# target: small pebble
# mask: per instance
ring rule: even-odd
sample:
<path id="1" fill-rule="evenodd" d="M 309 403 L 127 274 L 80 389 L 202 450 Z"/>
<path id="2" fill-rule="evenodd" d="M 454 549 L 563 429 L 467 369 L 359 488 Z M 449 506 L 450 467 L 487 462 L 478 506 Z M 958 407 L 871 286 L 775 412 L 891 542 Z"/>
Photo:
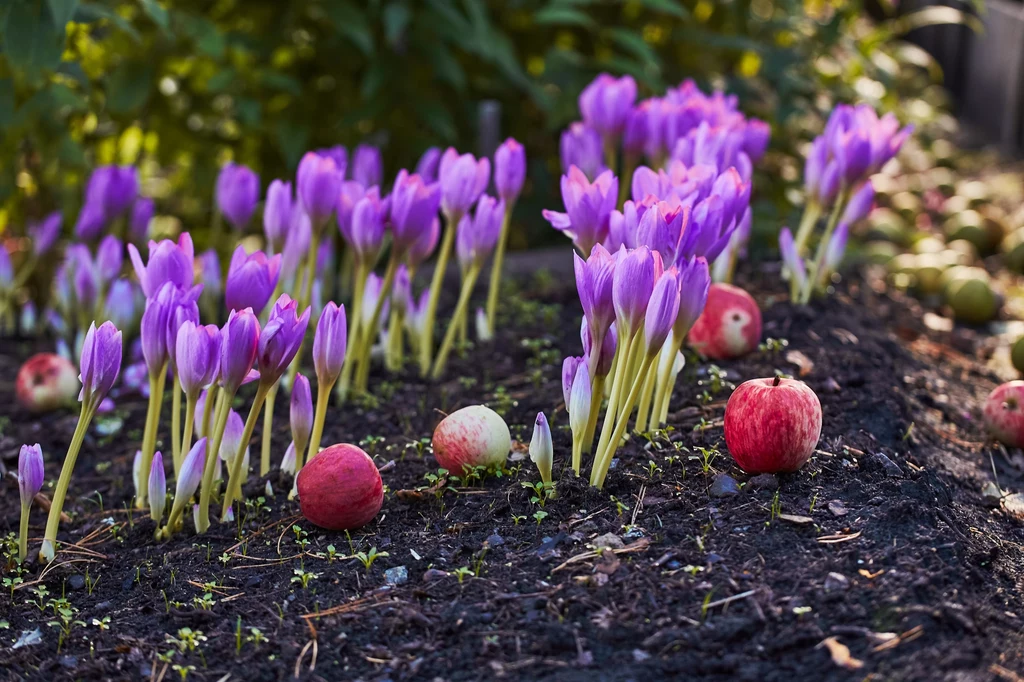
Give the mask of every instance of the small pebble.
<path id="1" fill-rule="evenodd" d="M 735 479 L 725 474 L 719 474 L 714 477 L 710 490 L 710 496 L 719 498 L 737 495 L 741 492 L 739 486 Z"/>
<path id="2" fill-rule="evenodd" d="M 496 547 L 505 544 L 504 539 L 499 535 L 495 533 L 487 537 L 485 541 L 488 546 L 492 547 Z"/>
<path id="3" fill-rule="evenodd" d="M 64 656 L 59 659 L 59 662 L 61 666 L 67 669 L 74 669 L 77 665 L 77 658 L 69 655 L 70 656 Z"/>
<path id="4" fill-rule="evenodd" d="M 594 539 L 590 544 L 596 548 L 605 548 L 620 549 L 624 547 L 625 545 L 621 538 L 613 533 L 607 533 Z"/>
<path id="5" fill-rule="evenodd" d="M 885 472 L 887 476 L 894 477 L 903 477 L 903 472 L 901 468 L 887 456 L 883 453 L 875 453 L 873 456 L 875 463 L 881 467 Z"/>
<path id="6" fill-rule="evenodd" d="M 982 500 L 985 506 L 992 508 L 996 508 L 999 507 L 1003 496 L 998 486 L 991 481 L 987 482 L 982 491 Z"/>
<path id="7" fill-rule="evenodd" d="M 824 586 L 825 590 L 831 592 L 845 590 L 849 588 L 849 581 L 847 577 L 840 573 L 834 572 L 830 572 L 825 579 Z"/>
<path id="8" fill-rule="evenodd" d="M 386 583 L 391 586 L 398 586 L 408 582 L 408 569 L 404 566 L 398 566 L 386 570 L 384 573 Z"/>
<path id="9" fill-rule="evenodd" d="M 257 574 L 249 576 L 245 584 L 245 588 L 251 589 L 259 586 L 262 582 L 262 576 Z"/>
<path id="10" fill-rule="evenodd" d="M 837 517 L 845 516 L 848 512 L 848 510 L 841 500 L 833 500 L 828 502 L 827 507 L 831 514 Z"/>
<path id="11" fill-rule="evenodd" d="M 635 649 L 632 651 L 632 655 L 635 662 L 640 663 L 645 661 L 650 658 L 650 654 L 649 654 L 641 649 Z"/>
<path id="12" fill-rule="evenodd" d="M 749 481 L 750 486 L 755 489 L 762 489 L 772 491 L 778 489 L 779 483 L 777 477 L 773 474 L 765 473 L 752 477 Z"/>
<path id="13" fill-rule="evenodd" d="M 73 574 L 68 580 L 68 586 L 73 590 L 80 590 L 84 588 L 86 584 L 85 578 L 80 574 Z"/>
<path id="14" fill-rule="evenodd" d="M 448 573 L 442 570 L 436 569 L 431 568 L 424 572 L 423 577 L 423 582 L 429 582 L 447 577 Z"/>

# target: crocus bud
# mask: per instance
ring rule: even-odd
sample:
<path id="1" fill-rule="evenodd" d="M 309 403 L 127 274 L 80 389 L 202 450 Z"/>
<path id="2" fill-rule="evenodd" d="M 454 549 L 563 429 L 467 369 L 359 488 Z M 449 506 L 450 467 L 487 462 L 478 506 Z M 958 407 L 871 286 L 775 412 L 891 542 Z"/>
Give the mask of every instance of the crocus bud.
<path id="1" fill-rule="evenodd" d="M 840 221 L 842 223 L 853 224 L 865 218 L 871 210 L 873 204 L 875 193 L 871 180 L 869 178 L 861 187 L 861 188 L 851 195 Z"/>
<path id="2" fill-rule="evenodd" d="M 563 132 L 560 138 L 560 160 L 563 173 L 568 173 L 573 166 L 577 167 L 589 178 L 596 178 L 606 170 L 604 161 L 601 137 L 597 131 L 581 122 L 576 122 L 569 125 Z"/>
<path id="3" fill-rule="evenodd" d="M 583 90 L 579 97 L 578 105 L 585 122 L 596 130 L 603 136 L 616 136 L 621 133 L 637 96 L 637 86 L 632 76 L 624 76 L 617 79 L 603 72 Z"/>
<path id="4" fill-rule="evenodd" d="M 199 278 L 203 285 L 203 294 L 214 299 L 219 299 L 222 287 L 221 280 L 221 270 L 219 257 L 215 249 L 210 249 L 199 255 L 198 264 L 200 272 Z"/>
<path id="5" fill-rule="evenodd" d="M 281 472 L 288 474 L 294 475 L 296 463 L 296 448 L 295 441 L 289 442 L 289 444 L 283 457 L 280 467 Z"/>
<path id="6" fill-rule="evenodd" d="M 526 172 L 526 159 L 524 147 L 517 141 L 510 137 L 498 147 L 494 155 L 494 180 L 498 195 L 508 205 L 514 204 L 518 198 L 524 184 Z"/>
<path id="7" fill-rule="evenodd" d="M 109 320 L 97 328 L 94 321 L 90 326 L 83 343 L 80 359 L 80 372 L 79 377 L 83 385 L 79 400 L 97 406 L 103 399 L 114 383 L 119 373 L 122 359 L 122 333 Z"/>
<path id="8" fill-rule="evenodd" d="M 104 184 L 105 188 L 102 200 L 105 214 L 108 220 L 117 218 L 130 208 L 137 197 L 139 181 L 137 169 L 133 166 L 108 166 L 108 178 Z"/>
<path id="9" fill-rule="evenodd" d="M 113 235 L 109 235 L 103 239 L 98 247 L 95 262 L 98 275 L 106 282 L 115 279 L 120 275 L 123 259 L 123 246 L 120 240 Z"/>
<path id="10" fill-rule="evenodd" d="M 290 365 L 303 342 L 311 311 L 308 307 L 298 316 L 298 303 L 287 294 L 282 294 L 274 305 L 267 322 L 259 337 L 257 362 L 262 382 L 268 386 L 276 382 Z"/>
<path id="11" fill-rule="evenodd" d="M 385 234 L 386 205 L 380 200 L 378 187 L 372 187 L 353 206 L 347 229 L 341 229 L 342 235 L 351 247 L 358 262 L 368 267 L 372 266 L 378 258 L 383 242 Z"/>
<path id="12" fill-rule="evenodd" d="M 367 193 L 367 188 L 360 183 L 353 181 L 344 181 L 341 186 L 336 207 L 336 220 L 341 234 L 348 242 L 352 227 L 352 216 L 355 206 Z"/>
<path id="13" fill-rule="evenodd" d="M 427 260 L 433 253 L 438 243 L 440 232 L 440 219 L 435 216 L 428 228 L 422 231 L 410 245 L 406 253 L 406 260 L 409 266 L 415 268 Z"/>
<path id="14" fill-rule="evenodd" d="M 646 146 L 648 134 L 648 117 L 645 109 L 638 106 L 630 110 L 624 125 L 622 143 L 624 152 L 634 159 L 642 154 Z"/>
<path id="15" fill-rule="evenodd" d="M 684 339 L 693 325 L 701 315 L 705 307 L 709 291 L 711 279 L 707 259 L 700 257 L 682 262 L 679 266 L 680 294 L 678 312 L 673 329 L 676 339 Z"/>
<path id="16" fill-rule="evenodd" d="M 319 233 L 334 211 L 344 176 L 343 169 L 339 169 L 334 159 L 320 155 L 315 152 L 307 152 L 300 162 L 297 174 L 297 192 L 304 209 L 310 218 L 313 230 Z"/>
<path id="17" fill-rule="evenodd" d="M 335 146 L 317 149 L 316 153 L 322 156 L 332 159 L 335 163 L 336 169 L 344 180 L 349 163 L 348 152 L 345 146 L 341 145 L 333 145 Z"/>
<path id="18" fill-rule="evenodd" d="M 439 169 L 439 179 L 441 190 L 441 206 L 447 216 L 461 216 L 469 210 L 484 191 L 490 179 L 490 161 L 486 158 L 477 159 L 471 154 L 460 155 L 454 148 L 449 147 L 441 157 Z"/>
<path id="19" fill-rule="evenodd" d="M 194 254 L 193 244 L 190 235 L 186 232 L 180 236 L 177 244 L 169 240 L 158 242 L 149 241 L 149 261 L 144 266 L 137 248 L 132 244 L 128 245 L 129 254 L 143 291 L 147 298 L 154 296 L 165 282 L 172 282 L 179 288 L 187 288 L 192 285 L 194 278 L 193 266 Z"/>
<path id="20" fill-rule="evenodd" d="M 529 449 L 530 458 L 536 465 L 544 483 L 550 483 L 553 458 L 553 448 L 551 432 L 548 422 L 543 412 L 539 412 L 536 418 L 535 425 Z"/>
<path id="21" fill-rule="evenodd" d="M 174 504 L 175 508 L 183 507 L 196 491 L 202 480 L 207 452 L 207 438 L 203 437 L 197 440 L 183 460 L 177 479 Z"/>
<path id="22" fill-rule="evenodd" d="M 499 238 L 505 211 L 505 200 L 497 200 L 484 194 L 479 200 L 472 218 L 467 213 L 459 222 L 456 245 L 456 250 L 460 264 L 465 271 L 474 266 L 481 267 L 493 250 Z"/>
<path id="23" fill-rule="evenodd" d="M 645 348 L 648 355 L 652 356 L 659 352 L 672 329 L 677 317 L 680 305 L 680 281 L 678 271 L 672 266 L 662 274 L 655 284 L 646 312 L 644 330 Z"/>
<path id="24" fill-rule="evenodd" d="M 636 332 L 644 320 L 657 276 L 654 253 L 647 246 L 641 246 L 630 251 L 620 250 L 613 278 L 613 303 L 617 319 L 631 334 Z"/>
<path id="25" fill-rule="evenodd" d="M 380 185 L 383 174 L 383 164 L 380 149 L 372 145 L 360 144 L 354 149 L 352 168 L 352 179 L 366 187 L 376 186 Z"/>
<path id="26" fill-rule="evenodd" d="M 147 300 L 140 327 L 140 335 L 143 355 L 150 372 L 153 376 L 160 372 L 166 362 L 173 361 L 174 355 L 170 348 L 175 344 L 178 327 L 187 319 L 198 323 L 199 315 L 195 300 L 202 289 L 198 287 L 187 290 L 178 289 L 172 282 L 166 282 L 160 289 L 155 296 Z"/>
<path id="27" fill-rule="evenodd" d="M 190 319 L 182 323 L 177 333 L 176 344 L 176 366 L 179 381 L 184 392 L 189 398 L 197 399 L 201 391 L 212 385 L 216 379 L 221 357 L 221 330 L 215 325 L 198 325 Z"/>
<path id="28" fill-rule="evenodd" d="M 804 171 L 804 185 L 809 199 L 817 199 L 820 185 L 828 158 L 828 148 L 824 136 L 819 136 L 813 140 L 807 155 Z"/>
<path id="29" fill-rule="evenodd" d="M 87 199 L 78 216 L 75 224 L 74 233 L 77 238 L 83 241 L 92 241 L 99 237 L 106 225 L 107 217 L 104 211 L 102 204 L 94 201 L 90 201 Z"/>
<path id="30" fill-rule="evenodd" d="M 436 147 L 431 147 L 425 150 L 418 161 L 414 172 L 422 178 L 425 183 L 433 183 L 437 181 L 438 167 L 442 151 Z"/>
<path id="31" fill-rule="evenodd" d="M 823 261 L 823 268 L 825 273 L 833 272 L 837 269 L 841 262 L 844 254 L 849 234 L 849 223 L 844 222 L 840 222 L 830 239 L 826 248 Z"/>
<path id="32" fill-rule="evenodd" d="M 586 364 L 586 360 L 584 357 L 568 356 L 563 361 L 561 377 L 562 381 L 563 401 L 568 411 L 571 400 L 571 393 L 574 380 L 578 369 L 581 364 Z"/>
<path id="33" fill-rule="evenodd" d="M 291 280 L 296 276 L 299 267 L 308 252 L 312 236 L 310 216 L 297 204 L 292 214 L 291 227 L 286 240 L 282 257 L 280 276 L 284 278 L 286 282 Z"/>
<path id="34" fill-rule="evenodd" d="M 379 297 L 383 287 L 383 279 L 375 273 L 370 273 L 367 278 L 364 288 L 362 301 L 360 322 L 364 327 L 368 327 L 373 321 L 373 314 Z M 381 313 L 378 320 L 378 325 L 382 327 L 384 322 L 388 317 L 390 309 L 390 298 L 382 303 Z"/>
<path id="35" fill-rule="evenodd" d="M 411 298 L 411 283 L 409 275 L 409 270 L 405 264 L 401 264 L 397 268 L 390 298 L 391 303 L 403 316 L 407 310 L 409 302 Z"/>
<path id="36" fill-rule="evenodd" d="M 291 183 L 280 180 L 273 180 L 267 189 L 264 205 L 263 220 L 264 233 L 273 253 L 282 253 L 290 226 L 293 207 L 292 188 Z"/>
<path id="37" fill-rule="evenodd" d="M 142 460 L 142 450 L 136 450 L 133 460 L 132 474 L 133 478 L 134 491 L 136 499 L 141 499 L 143 487 L 146 484 L 141 480 Z"/>
<path id="38" fill-rule="evenodd" d="M 838 193 L 842 178 L 838 161 L 832 160 L 825 165 L 818 187 L 818 200 L 821 205 L 830 205 Z"/>
<path id="39" fill-rule="evenodd" d="M 150 474 L 148 484 L 148 498 L 150 505 L 151 518 L 156 522 L 159 523 L 163 516 L 166 502 L 166 479 L 161 452 L 157 451 L 153 456 L 151 463 Z"/>
<path id="40" fill-rule="evenodd" d="M 199 310 L 196 302 L 201 292 L 201 284 L 188 291 L 176 290 L 176 298 L 168 316 L 168 323 L 166 331 L 166 341 L 168 357 L 171 369 L 176 372 L 176 343 L 178 332 L 183 323 L 187 321 L 199 324 Z"/>
<path id="41" fill-rule="evenodd" d="M 347 343 L 347 326 L 345 309 L 344 305 L 338 306 L 332 301 L 327 303 L 320 317 L 314 339 L 313 350 L 314 366 L 320 386 L 331 385 L 337 380 L 345 359 Z"/>
<path id="42" fill-rule="evenodd" d="M 26 444 L 21 446 L 18 463 L 18 479 L 21 504 L 23 508 L 28 508 L 36 494 L 41 490 L 44 480 L 44 465 L 42 451 L 38 443 L 31 446 Z"/>
<path id="43" fill-rule="evenodd" d="M 592 398 L 589 371 L 586 360 L 580 362 L 573 377 L 568 407 L 570 426 L 574 438 L 578 439 L 583 437 L 588 424 Z"/>
<path id="44" fill-rule="evenodd" d="M 220 357 L 220 366 L 218 372 L 218 381 L 228 395 L 233 395 L 246 379 L 256 360 L 260 333 L 260 326 L 257 318 L 250 307 L 239 311 L 235 310 L 231 312 L 227 321 L 221 330 Z"/>
<path id="45" fill-rule="evenodd" d="M 254 213 L 259 197 L 259 187 L 260 183 L 258 175 L 249 168 L 243 165 L 228 162 L 222 168 L 219 174 L 216 185 L 216 200 L 220 211 L 236 230 L 244 231 Z"/>
<path id="46" fill-rule="evenodd" d="M 400 254 L 407 252 L 415 241 L 422 237 L 422 233 L 432 228 L 441 200 L 441 189 L 438 183 L 426 184 L 419 175 L 409 175 L 403 168 L 396 178 L 390 198 L 390 224 L 392 229 L 393 247 Z"/>
<path id="47" fill-rule="evenodd" d="M 608 236 L 609 218 L 617 200 L 618 188 L 618 180 L 611 171 L 605 171 L 592 184 L 578 167 L 573 166 L 561 180 L 561 192 L 566 211 L 565 213 L 546 210 L 542 212 L 545 219 L 549 221 L 553 227 L 569 236 L 584 255 L 589 254 L 595 244 L 602 242 Z"/>
<path id="48" fill-rule="evenodd" d="M 803 260 L 798 253 L 791 233 L 788 227 L 783 227 L 780 233 L 779 240 L 780 253 L 784 265 L 789 272 L 791 276 L 795 278 L 797 285 L 797 290 L 801 291 L 805 288 L 807 280 L 807 272 Z"/>
<path id="49" fill-rule="evenodd" d="M 280 273 L 282 256 L 279 254 L 268 258 L 264 252 L 258 251 L 247 255 L 241 243 L 233 253 L 229 268 L 225 289 L 225 302 L 229 310 L 239 310 L 250 307 L 257 315 L 261 314 L 274 290 L 277 285 Z"/>
<path id="50" fill-rule="evenodd" d="M 481 307 L 477 307 L 474 320 L 474 323 L 477 339 L 482 342 L 488 342 L 494 339 L 494 333 L 489 324 L 485 310 Z"/>
<path id="51" fill-rule="evenodd" d="M 138 197 L 134 203 L 132 209 L 129 226 L 130 232 L 130 241 L 140 243 L 145 242 L 148 237 L 150 224 L 155 212 L 155 204 L 152 198 Z"/>
<path id="52" fill-rule="evenodd" d="M 242 439 L 244 435 L 244 422 L 236 410 L 230 410 L 223 434 L 218 455 L 221 461 L 231 470 L 232 464 L 243 444 Z M 249 444 L 245 442 L 245 449 L 243 453 L 242 469 L 243 475 L 247 475 L 249 470 Z"/>
<path id="53" fill-rule="evenodd" d="M 32 240 L 32 251 L 34 256 L 38 257 L 48 252 L 52 247 L 59 236 L 63 221 L 63 216 L 60 211 L 55 211 L 46 216 L 42 221 L 33 224 L 28 227 L 27 232 Z"/>
<path id="54" fill-rule="evenodd" d="M 310 387 L 308 379 L 300 373 L 296 375 L 292 390 L 290 408 L 290 425 L 293 441 L 307 443 L 311 433 L 314 419 L 313 407 Z"/>
<path id="55" fill-rule="evenodd" d="M 617 333 L 615 325 L 607 329 L 597 357 L 597 361 L 594 371 L 595 376 L 607 376 L 611 369 L 617 346 Z M 581 339 L 584 350 L 584 357 L 589 358 L 592 351 L 591 325 L 585 316 L 581 325 Z"/>

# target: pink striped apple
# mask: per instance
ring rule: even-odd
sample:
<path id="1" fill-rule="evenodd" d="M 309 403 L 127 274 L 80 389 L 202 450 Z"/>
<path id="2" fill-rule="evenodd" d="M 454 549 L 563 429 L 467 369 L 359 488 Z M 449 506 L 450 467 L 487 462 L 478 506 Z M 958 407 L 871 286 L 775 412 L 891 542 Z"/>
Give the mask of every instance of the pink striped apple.
<path id="1" fill-rule="evenodd" d="M 983 409 L 983 416 L 985 424 L 990 434 L 1005 445 L 1013 447 L 1024 447 L 1024 381 L 1016 380 L 1002 384 L 991 392 L 985 402 Z"/>
<path id="2" fill-rule="evenodd" d="M 383 501 L 383 488 L 381 476 L 374 462 L 362 449 L 350 444 L 336 444 L 325 449 L 312 458 L 299 472 L 296 482 L 301 510 L 306 519 L 318 526 L 332 530 L 352 530 L 368 524 L 380 511 Z"/>
<path id="3" fill-rule="evenodd" d="M 745 471 L 752 474 L 794 472 L 804 465 L 814 451 L 821 433 L 822 415 L 820 403 L 815 393 L 802 381 L 773 377 L 748 380 L 737 387 L 727 403 L 724 422 L 726 444 L 736 463 Z"/>
<path id="4" fill-rule="evenodd" d="M 753 297 L 743 289 L 729 284 L 715 283 L 710 286 L 704 310 L 691 329 L 688 337 L 690 345 L 702 355 L 713 360 L 734 359 L 753 351 L 760 341 L 762 326 L 761 313 Z"/>
<path id="5" fill-rule="evenodd" d="M 50 353 L 39 353 L 28 359 L 19 370 L 16 381 L 16 393 L 18 401 L 26 408 L 35 413 L 45 412 L 75 403 L 81 385 L 78 378 L 78 370 L 70 361 L 58 355 Z"/>
<path id="6" fill-rule="evenodd" d="M 510 430 L 502 417 L 486 406 L 476 405 L 463 408 L 447 416 L 435 429 L 432 439 L 434 454 L 441 467 L 456 475 L 462 475 L 465 468 L 471 469 L 478 466 L 489 468 L 504 467 L 511 448 Z"/>

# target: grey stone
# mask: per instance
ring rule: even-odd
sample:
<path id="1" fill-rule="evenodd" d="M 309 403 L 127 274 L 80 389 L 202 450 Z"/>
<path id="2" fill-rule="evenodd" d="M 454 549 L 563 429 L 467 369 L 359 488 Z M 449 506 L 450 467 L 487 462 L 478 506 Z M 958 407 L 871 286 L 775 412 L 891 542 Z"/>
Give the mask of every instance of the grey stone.
<path id="1" fill-rule="evenodd" d="M 727 497 L 737 495 L 741 492 L 739 486 L 735 479 L 725 474 L 719 474 L 714 477 L 710 490 L 710 496 L 718 498 Z"/>
<path id="2" fill-rule="evenodd" d="M 77 591 L 83 589 L 86 585 L 85 577 L 80 574 L 73 574 L 68 580 L 68 586 L 73 590 Z"/>
<path id="3" fill-rule="evenodd" d="M 70 670 L 75 668 L 77 665 L 77 658 L 73 656 L 68 655 L 62 656 L 59 660 L 59 664 L 63 667 Z"/>
<path id="4" fill-rule="evenodd" d="M 423 577 L 423 582 L 429 582 L 447 577 L 448 573 L 442 570 L 431 568 L 424 572 Z"/>
<path id="5" fill-rule="evenodd" d="M 504 539 L 496 533 L 487 537 L 485 542 L 486 542 L 488 546 L 493 547 L 504 545 L 505 543 Z"/>
<path id="6" fill-rule="evenodd" d="M 772 491 L 778 489 L 779 485 L 777 477 L 774 474 L 766 473 L 752 477 L 749 481 L 750 486 L 755 489 L 762 489 Z"/>
<path id="7" fill-rule="evenodd" d="M 827 508 L 831 514 L 837 517 L 845 516 L 848 512 L 848 510 L 841 500 L 832 500 L 827 503 Z"/>
<path id="8" fill-rule="evenodd" d="M 590 544 L 596 548 L 603 548 L 620 549 L 625 546 L 624 542 L 615 533 L 607 533 L 594 539 Z"/>
<path id="9" fill-rule="evenodd" d="M 829 592 L 843 591 L 849 588 L 850 584 L 847 577 L 840 573 L 834 572 L 830 572 L 825 579 L 824 586 L 825 590 Z"/>
<path id="10" fill-rule="evenodd" d="M 887 456 L 883 453 L 875 453 L 873 456 L 875 463 L 883 469 L 888 477 L 903 477 L 903 472 L 901 468 Z"/>
<path id="11" fill-rule="evenodd" d="M 404 566 L 398 566 L 386 570 L 384 573 L 386 583 L 391 586 L 398 586 L 408 582 L 408 569 Z"/>

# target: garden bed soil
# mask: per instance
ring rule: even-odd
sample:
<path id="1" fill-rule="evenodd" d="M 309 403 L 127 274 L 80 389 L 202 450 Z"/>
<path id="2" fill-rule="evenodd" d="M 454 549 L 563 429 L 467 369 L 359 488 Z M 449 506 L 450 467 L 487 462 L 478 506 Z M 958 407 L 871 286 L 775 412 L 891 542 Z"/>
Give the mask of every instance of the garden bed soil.
<path id="1" fill-rule="evenodd" d="M 994 477 L 1009 492 L 1024 488 L 1019 452 L 1004 452 L 985 439 L 979 406 L 998 379 L 975 357 L 984 335 L 965 328 L 943 333 L 928 328 L 917 305 L 868 278 L 841 285 L 836 295 L 805 310 L 785 303 L 775 272 L 749 271 L 742 276 L 764 310 L 764 337 L 788 340 L 788 346 L 719 364 L 732 384 L 782 371 L 804 379 L 819 394 L 825 419 L 818 451 L 800 473 L 755 481 L 734 467 L 724 448 L 721 417 L 731 388 L 703 362 L 690 358 L 674 397 L 669 433 L 637 436 L 621 449 L 604 491 L 592 489 L 568 472 L 570 437 L 561 403 L 560 364 L 565 354 L 579 353 L 579 310 L 562 249 L 552 274 L 525 279 L 508 298 L 498 339 L 455 359 L 444 383 L 426 384 L 411 371 L 398 377 L 374 374 L 375 403 L 330 410 L 324 443 L 361 442 L 383 468 L 387 497 L 377 521 L 348 537 L 306 524 L 284 494 L 291 482 L 274 468 L 268 479 L 277 495 L 198 538 L 189 529 L 166 543 L 155 543 L 147 514 L 129 511 L 132 460 L 142 429 L 146 402 L 140 397 L 120 399 L 121 431 L 102 438 L 92 430 L 80 457 L 65 510 L 73 517 L 63 525 L 58 560 L 42 572 L 33 564 L 16 590 L 0 592 L 0 679 L 78 679 L 203 680 L 541 680 L 1021 680 L 1024 673 L 1024 523 L 982 490 Z M 418 446 L 446 412 L 482 401 L 503 413 L 518 444 L 507 475 L 424 491 L 438 464 Z M 55 480 L 77 416 L 68 411 L 35 418 L 14 405 L 13 379 L 19 364 L 39 343 L 24 341 L 2 345 L 0 394 L 7 406 L 0 449 L 9 469 L 22 442 L 43 444 L 48 481 Z M 521 485 L 539 478 L 524 451 L 538 410 L 544 410 L 553 424 L 558 497 L 540 509 Z M 40 584 L 54 597 L 64 594 L 79 621 L 59 648 L 53 613 L 34 606 Z M 0 532 L 17 531 L 18 491 L 12 476 L 1 487 Z M 288 445 L 287 400 L 278 400 L 274 437 L 275 463 Z M 168 641 L 184 628 L 203 633 L 195 649 Z M 37 550 L 46 515 L 34 507 L 30 532 Z M 249 498 L 264 495 L 266 481 L 250 478 Z M 14 649 L 15 642 L 38 628 L 42 639 Z M 350 554 L 379 552 L 369 569 Z M 304 590 L 296 569 L 315 574 Z"/>

